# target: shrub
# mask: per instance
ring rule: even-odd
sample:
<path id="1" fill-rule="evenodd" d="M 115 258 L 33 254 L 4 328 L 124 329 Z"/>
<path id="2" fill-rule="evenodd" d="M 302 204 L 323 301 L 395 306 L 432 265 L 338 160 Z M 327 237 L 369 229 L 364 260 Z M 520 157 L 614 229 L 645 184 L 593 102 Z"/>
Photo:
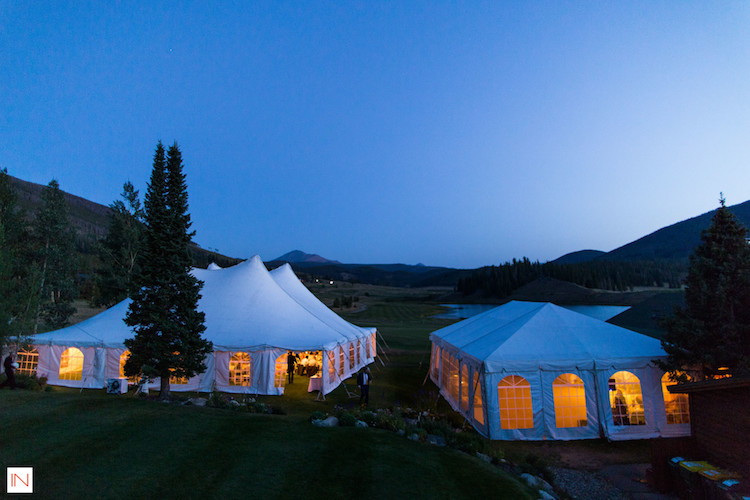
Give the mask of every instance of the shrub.
<path id="1" fill-rule="evenodd" d="M 310 423 L 314 420 L 322 420 L 326 418 L 326 414 L 320 411 L 315 410 L 317 411 L 313 411 L 309 419 Z"/>
<path id="2" fill-rule="evenodd" d="M 505 456 L 503 450 L 498 448 L 498 449 L 490 452 L 489 455 L 491 456 L 493 464 L 497 465 L 501 463 Z"/>
<path id="3" fill-rule="evenodd" d="M 42 391 L 46 389 L 47 385 L 47 377 L 43 377 L 37 378 L 36 376 L 20 373 L 16 373 L 15 377 L 16 387 L 20 389 L 23 389 L 35 391 Z M 5 380 L 6 376 L 3 376 L 3 380 Z"/>
<path id="4" fill-rule="evenodd" d="M 360 411 L 359 418 L 361 420 L 368 424 L 367 425 L 371 427 L 375 425 L 376 421 L 376 415 L 372 411 L 366 410 L 361 412 Z"/>
<path id="5" fill-rule="evenodd" d="M 459 433 L 454 433 L 452 446 L 464 452 L 472 454 L 482 450 L 482 447 L 478 435 L 472 432 L 457 432 Z"/>
<path id="6" fill-rule="evenodd" d="M 427 433 L 437 435 L 443 437 L 447 441 L 452 438 L 455 433 L 452 427 L 449 423 L 444 420 L 440 419 L 425 419 L 421 421 L 421 426 L 425 429 Z"/>
<path id="7" fill-rule="evenodd" d="M 339 421 L 339 425 L 343 427 L 347 427 L 347 426 L 351 427 L 355 425 L 357 420 L 355 416 L 351 413 L 346 411 L 342 411 L 338 417 Z"/>
<path id="8" fill-rule="evenodd" d="M 551 484 L 554 482 L 554 477 L 546 461 L 542 458 L 534 454 L 530 454 L 526 456 L 524 463 L 518 464 L 523 472 L 532 474 L 541 477 Z"/>
<path id="9" fill-rule="evenodd" d="M 376 427 L 382 428 L 387 430 L 396 431 L 403 429 L 405 429 L 405 423 L 399 412 L 395 412 L 392 414 L 387 411 L 378 411 L 376 418 Z"/>

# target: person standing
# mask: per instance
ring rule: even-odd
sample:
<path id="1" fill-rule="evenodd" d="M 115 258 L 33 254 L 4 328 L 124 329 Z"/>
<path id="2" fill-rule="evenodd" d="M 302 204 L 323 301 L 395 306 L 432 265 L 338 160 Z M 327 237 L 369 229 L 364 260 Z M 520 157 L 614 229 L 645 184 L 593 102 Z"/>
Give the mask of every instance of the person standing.
<path id="1" fill-rule="evenodd" d="M 6 375 L 6 379 L 0 386 L 1 387 L 10 386 L 11 391 L 16 388 L 14 372 L 15 368 L 13 360 L 12 355 L 8 355 L 5 359 L 3 366 Z"/>
<path id="2" fill-rule="evenodd" d="M 360 388 L 360 404 L 369 405 L 369 387 L 372 380 L 371 372 L 368 367 L 363 367 L 360 371 L 357 378 L 357 383 Z"/>
<path id="3" fill-rule="evenodd" d="M 297 359 L 296 355 L 292 352 L 288 350 L 287 361 L 288 383 L 292 385 L 294 378 L 294 372 Z"/>

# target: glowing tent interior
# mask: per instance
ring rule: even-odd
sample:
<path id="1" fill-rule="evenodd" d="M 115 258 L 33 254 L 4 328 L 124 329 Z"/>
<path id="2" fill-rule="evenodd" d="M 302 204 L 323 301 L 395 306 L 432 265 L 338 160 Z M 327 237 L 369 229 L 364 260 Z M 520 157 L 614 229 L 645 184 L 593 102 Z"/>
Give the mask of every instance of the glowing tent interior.
<path id="1" fill-rule="evenodd" d="M 430 336 L 432 347 L 430 376 L 454 410 L 460 413 L 482 434 L 492 439 L 504 440 L 581 439 L 604 437 L 614 440 L 690 435 L 687 398 L 676 397 L 667 391 L 668 378 L 652 361 L 667 357 L 658 340 L 551 304 L 514 301 L 434 332 Z"/>
<path id="2" fill-rule="evenodd" d="M 215 388 L 223 392 L 278 395 L 283 393 L 287 372 L 287 352 L 304 353 L 317 353 L 322 362 L 321 393 L 327 394 L 362 367 L 373 362 L 376 352 L 376 329 L 358 327 L 345 321 L 319 301 L 296 277 L 288 264 L 269 273 L 258 255 L 249 260 L 228 268 L 193 269 L 192 273 L 204 282 L 199 307 L 205 314 L 205 337 L 214 343 L 214 352 L 206 358 L 207 371 L 188 380 L 171 379 L 171 391 L 209 391 Z M 122 368 L 128 354 L 122 341 L 133 336 L 132 330 L 123 322 L 130 300 L 126 299 L 107 310 L 81 323 L 33 337 L 34 351 L 19 353 L 19 359 L 30 373 L 35 368 L 37 375 L 48 377 L 48 383 L 72 387 L 103 388 L 108 378 L 123 378 Z M 157 379 L 150 386 L 160 387 Z"/>

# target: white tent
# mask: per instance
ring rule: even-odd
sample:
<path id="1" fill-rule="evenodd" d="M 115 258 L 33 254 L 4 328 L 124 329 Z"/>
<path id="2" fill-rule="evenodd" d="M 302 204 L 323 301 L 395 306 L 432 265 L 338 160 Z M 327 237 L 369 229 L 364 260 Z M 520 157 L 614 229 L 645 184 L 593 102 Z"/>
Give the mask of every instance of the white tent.
<path id="1" fill-rule="evenodd" d="M 260 394 L 283 394 L 286 375 L 286 351 L 323 351 L 322 392 L 327 393 L 336 388 L 340 382 L 374 360 L 376 329 L 357 327 L 340 318 L 310 293 L 287 265 L 269 274 L 259 256 L 228 268 L 213 267 L 209 270 L 193 269 L 192 274 L 204 283 L 198 308 L 205 313 L 205 338 L 213 342 L 214 352 L 206 358 L 207 371 L 188 380 L 172 380 L 171 391 L 209 391 L 215 388 L 225 392 Z M 121 367 L 127 355 L 123 341 L 134 336 L 132 329 L 123 322 L 131 299 L 126 300 L 81 323 L 59 330 L 34 336 L 33 342 L 38 352 L 37 375 L 47 377 L 50 384 L 74 387 L 101 388 L 107 379 L 123 377 Z M 158 379 L 152 386 L 159 387 Z"/>
<path id="2" fill-rule="evenodd" d="M 431 377 L 452 407 L 465 416 L 479 432 L 490 438 L 503 440 L 580 439 L 604 437 L 617 440 L 689 435 L 689 418 L 686 398 L 675 398 L 665 390 L 668 380 L 653 361 L 667 357 L 658 340 L 551 304 L 514 301 L 432 333 Z"/>

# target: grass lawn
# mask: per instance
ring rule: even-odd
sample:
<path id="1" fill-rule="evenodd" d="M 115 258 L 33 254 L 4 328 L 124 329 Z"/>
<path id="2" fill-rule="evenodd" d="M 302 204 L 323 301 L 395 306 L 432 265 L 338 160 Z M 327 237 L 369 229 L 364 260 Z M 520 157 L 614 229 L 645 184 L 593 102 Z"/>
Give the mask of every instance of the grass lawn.
<path id="1" fill-rule="evenodd" d="M 42 498 L 72 498 L 84 495 L 97 498 L 205 498 L 250 496 L 264 498 L 294 497 L 313 498 L 467 498 L 479 495 L 495 498 L 533 498 L 513 477 L 477 459 L 454 450 L 410 441 L 384 430 L 347 428 L 321 429 L 308 424 L 307 419 L 296 415 L 260 415 L 104 395 L 99 391 L 79 391 L 59 389 L 52 392 L 4 391 L 0 396 L 3 418 L 0 427 L 0 465 L 33 465 L 35 474 L 35 493 Z"/>

